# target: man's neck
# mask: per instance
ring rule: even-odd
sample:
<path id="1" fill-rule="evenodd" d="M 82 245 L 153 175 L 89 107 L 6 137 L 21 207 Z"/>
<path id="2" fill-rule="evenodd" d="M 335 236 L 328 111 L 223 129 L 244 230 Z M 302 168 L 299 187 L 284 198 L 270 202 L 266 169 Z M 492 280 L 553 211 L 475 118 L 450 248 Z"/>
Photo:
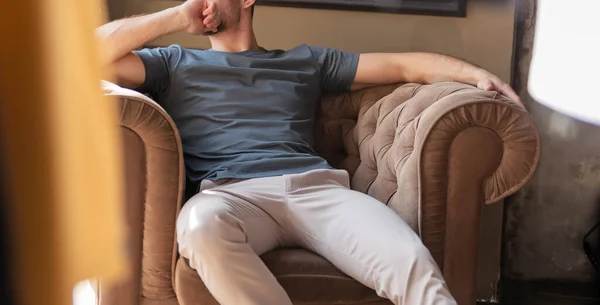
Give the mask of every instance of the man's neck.
<path id="1" fill-rule="evenodd" d="M 242 18 L 238 27 L 229 29 L 224 32 L 210 36 L 211 48 L 214 50 L 225 52 L 241 52 L 249 50 L 258 50 L 260 49 L 252 28 L 252 22 L 251 18 Z"/>

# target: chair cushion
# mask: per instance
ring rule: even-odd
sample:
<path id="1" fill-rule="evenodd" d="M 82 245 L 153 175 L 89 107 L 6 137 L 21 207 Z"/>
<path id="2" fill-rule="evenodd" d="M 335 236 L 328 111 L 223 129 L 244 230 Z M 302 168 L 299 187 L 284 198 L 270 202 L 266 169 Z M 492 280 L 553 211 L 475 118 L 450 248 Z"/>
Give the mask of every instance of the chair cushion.
<path id="1" fill-rule="evenodd" d="M 302 249 L 283 249 L 270 252 L 262 256 L 262 259 L 284 288 L 292 300 L 294 305 L 342 305 L 346 304 L 361 305 L 392 305 L 390 301 L 379 297 L 375 292 L 349 277 L 334 267 L 330 262 L 316 254 Z M 175 275 L 175 290 L 181 305 L 219 305 L 210 294 L 197 274 L 195 270 L 191 269 L 185 259 L 180 258 L 177 264 Z"/>

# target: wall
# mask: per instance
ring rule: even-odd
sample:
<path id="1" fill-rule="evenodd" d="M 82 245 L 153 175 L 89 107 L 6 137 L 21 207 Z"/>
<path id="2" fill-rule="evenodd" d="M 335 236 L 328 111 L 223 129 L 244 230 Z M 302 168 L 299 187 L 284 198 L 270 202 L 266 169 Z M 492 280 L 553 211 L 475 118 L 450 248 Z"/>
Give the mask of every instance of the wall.
<path id="1" fill-rule="evenodd" d="M 343 11 L 287 8 L 257 6 L 255 13 L 255 29 L 259 42 L 263 47 L 287 49 L 303 43 L 340 48 L 348 51 L 361 52 L 389 52 L 422 51 L 442 53 L 462 58 L 488 69 L 507 81 L 510 77 L 511 59 L 513 46 L 514 0 L 469 0 L 467 10 L 468 18 L 457 18 Z M 173 1 L 147 0 L 109 0 L 112 19 L 147 12 L 152 12 L 175 5 L 181 2 Z M 209 47 L 208 38 L 181 34 L 168 35 L 154 42 L 155 46 L 177 43 L 185 47 L 204 48 Z"/>
<path id="2" fill-rule="evenodd" d="M 527 79 L 534 36 L 535 14 L 535 0 L 521 0 L 519 4 L 518 12 L 517 49 L 516 58 L 515 85 L 534 118 L 541 135 L 542 143 L 542 152 L 539 167 L 531 182 L 518 194 L 507 201 L 506 226 L 504 234 L 504 255 L 503 274 L 506 278 L 523 280 L 542 279 L 592 281 L 595 274 L 582 249 L 582 240 L 584 235 L 596 222 L 600 221 L 600 127 L 585 124 L 553 111 L 533 101 L 527 93 Z M 565 79 L 565 83 L 572 82 L 572 90 L 585 90 L 588 88 L 577 88 L 576 82 Z M 589 102 L 595 102 L 592 95 Z"/>
<path id="3" fill-rule="evenodd" d="M 464 59 L 491 71 L 506 81 L 510 80 L 512 63 L 515 0 L 468 0 L 467 18 L 460 18 L 323 10 L 271 7 L 257 6 L 255 12 L 255 30 L 260 44 L 266 48 L 274 48 L 287 49 L 303 43 L 339 48 L 347 51 L 360 52 L 395 52 L 418 51 L 442 53 Z M 502 204 L 485 207 L 480 252 L 478 294 L 479 299 L 494 300 L 497 293 L 496 288 L 500 270 L 500 238 L 502 223 Z M 154 12 L 181 3 L 176 1 L 138 0 L 109 0 L 111 18 L 115 19 L 142 13 Z M 168 45 L 175 43 L 192 48 L 208 48 L 208 38 L 178 33 L 163 37 L 150 44 L 156 46 Z"/>

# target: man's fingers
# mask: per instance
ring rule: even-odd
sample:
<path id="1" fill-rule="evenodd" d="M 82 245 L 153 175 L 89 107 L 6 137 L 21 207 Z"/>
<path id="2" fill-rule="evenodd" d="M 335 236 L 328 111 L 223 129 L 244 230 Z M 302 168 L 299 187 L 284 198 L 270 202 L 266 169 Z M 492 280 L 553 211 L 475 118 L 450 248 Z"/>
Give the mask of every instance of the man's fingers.
<path id="1" fill-rule="evenodd" d="M 505 83 L 502 84 L 498 86 L 498 91 L 505 96 L 524 107 L 524 105 L 518 95 L 511 86 Z"/>
<path id="2" fill-rule="evenodd" d="M 209 25 L 215 21 L 215 17 L 214 15 L 210 15 L 205 18 L 204 17 L 203 23 L 206 27 L 210 27 Z"/>
<path id="3" fill-rule="evenodd" d="M 515 91 L 508 85 L 504 85 L 502 88 L 503 94 L 510 98 L 515 99 L 519 98 Z"/>
<path id="4" fill-rule="evenodd" d="M 506 93 L 505 91 L 503 94 L 522 106 L 524 106 L 521 99 L 520 98 L 512 89 L 510 86 Z"/>
<path id="5" fill-rule="evenodd" d="M 207 8 L 203 11 L 203 15 L 205 16 L 209 16 L 214 14 L 215 10 L 215 4 L 212 2 L 208 2 L 208 4 Z"/>
<path id="6" fill-rule="evenodd" d="M 203 11 L 203 15 L 206 17 L 203 19 L 203 23 L 207 30 L 216 31 L 217 28 L 220 23 L 218 19 L 218 13 L 216 10 L 216 4 L 213 2 L 208 2 L 207 8 Z"/>
<path id="7" fill-rule="evenodd" d="M 205 27 L 207 28 L 211 28 L 215 29 L 220 25 L 220 21 L 216 20 L 214 17 L 213 19 L 207 22 L 205 22 Z"/>
<path id="8" fill-rule="evenodd" d="M 519 96 L 511 90 L 502 90 L 501 93 L 507 97 L 511 99 L 516 101 L 520 100 Z"/>
<path id="9" fill-rule="evenodd" d="M 501 81 L 496 81 L 489 79 L 481 79 L 477 84 L 477 88 L 487 91 L 496 91 L 507 97 L 517 103 L 524 107 L 523 103 L 517 93 L 513 90 L 511 86 Z"/>
<path id="10" fill-rule="evenodd" d="M 477 85 L 478 88 L 483 90 L 488 91 L 494 90 L 494 86 L 492 82 L 488 79 L 486 79 L 478 82 Z"/>

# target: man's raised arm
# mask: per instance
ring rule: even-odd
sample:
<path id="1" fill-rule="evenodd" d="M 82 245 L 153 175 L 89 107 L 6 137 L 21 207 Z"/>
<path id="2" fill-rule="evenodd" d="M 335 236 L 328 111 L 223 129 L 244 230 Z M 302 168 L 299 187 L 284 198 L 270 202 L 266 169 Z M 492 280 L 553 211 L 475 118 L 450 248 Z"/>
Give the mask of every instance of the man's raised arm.
<path id="1" fill-rule="evenodd" d="M 101 26 L 96 31 L 96 35 L 100 42 L 106 49 L 106 55 L 103 60 L 105 64 L 112 65 L 119 85 L 131 88 L 136 88 L 145 82 L 145 69 L 140 57 L 131 51 L 163 35 L 184 30 L 192 34 L 200 34 L 207 30 L 216 29 L 219 23 L 216 17 L 216 8 L 214 3 L 202 0 L 188 0 L 181 5 L 148 15 L 133 17 L 114 21 Z"/>

